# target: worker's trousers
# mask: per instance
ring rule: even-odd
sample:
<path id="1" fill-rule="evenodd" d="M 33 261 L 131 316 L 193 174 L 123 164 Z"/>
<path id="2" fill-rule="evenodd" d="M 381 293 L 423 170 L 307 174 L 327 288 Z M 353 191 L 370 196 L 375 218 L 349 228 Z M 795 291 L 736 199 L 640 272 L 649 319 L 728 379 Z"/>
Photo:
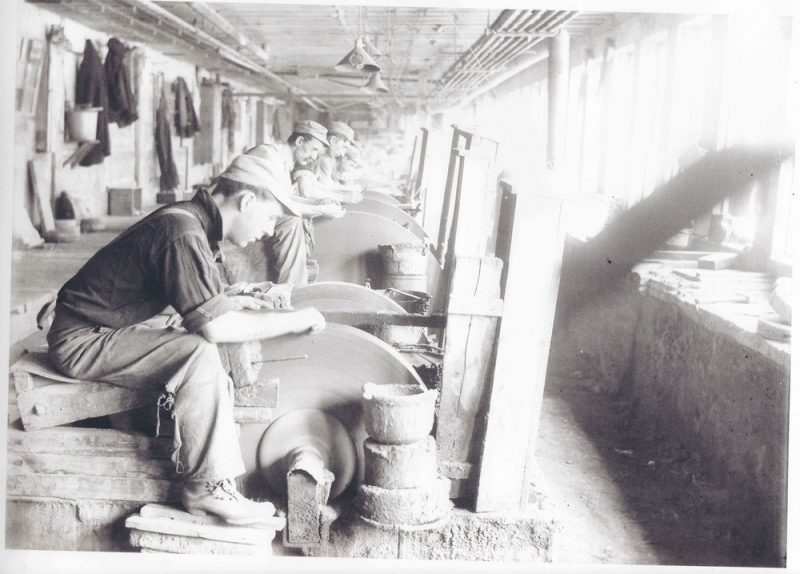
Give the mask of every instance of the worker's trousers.
<path id="1" fill-rule="evenodd" d="M 222 276 L 230 285 L 241 282 L 256 283 L 267 281 L 299 287 L 306 285 L 308 281 L 306 240 L 303 223 L 303 218 L 295 216 L 280 216 L 276 222 L 274 235 L 241 247 L 230 246 L 224 247 L 224 259 L 222 265 Z"/>
<path id="2" fill-rule="evenodd" d="M 306 240 L 303 225 L 303 219 L 295 216 L 282 216 L 276 222 L 274 235 L 263 240 L 267 246 L 268 270 L 268 276 L 270 281 L 283 284 L 290 283 L 296 287 L 301 287 L 308 283 Z"/>
<path id="3" fill-rule="evenodd" d="M 181 477 L 188 480 L 216 481 L 241 475 L 245 472 L 233 417 L 233 384 L 223 369 L 216 345 L 205 340 L 201 335 L 188 333 L 182 329 L 158 325 L 154 320 L 119 329 L 92 325 L 58 309 L 48 336 L 49 356 L 55 367 L 65 375 L 81 380 L 107 382 L 134 390 L 162 392 L 159 404 L 172 412 L 175 423 L 175 450 L 172 458 Z"/>

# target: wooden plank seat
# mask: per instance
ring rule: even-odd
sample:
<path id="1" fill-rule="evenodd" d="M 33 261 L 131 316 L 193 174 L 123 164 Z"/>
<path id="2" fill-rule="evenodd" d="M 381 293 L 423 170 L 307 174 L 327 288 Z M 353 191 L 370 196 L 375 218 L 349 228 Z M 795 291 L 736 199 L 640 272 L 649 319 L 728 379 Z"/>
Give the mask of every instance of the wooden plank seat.
<path id="1" fill-rule="evenodd" d="M 119 413 L 146 406 L 155 406 L 161 391 L 139 392 L 105 382 L 84 381 L 67 377 L 55 370 L 45 352 L 29 352 L 10 367 L 16 392 L 16 402 L 23 428 L 27 431 L 52 427 L 101 416 Z M 238 423 L 271 423 L 272 409 L 277 405 L 278 379 L 269 379 L 264 381 L 255 381 L 248 385 L 235 387 L 234 416 Z"/>

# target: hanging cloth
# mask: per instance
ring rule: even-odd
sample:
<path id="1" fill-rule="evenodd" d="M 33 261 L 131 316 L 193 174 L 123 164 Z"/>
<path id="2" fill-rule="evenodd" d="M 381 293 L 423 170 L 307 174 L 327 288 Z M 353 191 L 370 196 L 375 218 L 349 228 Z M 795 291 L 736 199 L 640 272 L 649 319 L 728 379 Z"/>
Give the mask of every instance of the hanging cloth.
<path id="1" fill-rule="evenodd" d="M 93 147 L 80 162 L 80 166 L 89 166 L 102 163 L 105 157 L 111 154 L 110 140 L 108 128 L 108 98 L 104 67 L 98 54 L 91 41 L 87 40 L 85 44 L 84 56 L 76 76 L 76 106 L 87 105 L 91 107 L 98 107 L 102 108 L 98 115 L 96 139 L 101 143 Z"/>
<path id="2" fill-rule="evenodd" d="M 166 192 L 174 190 L 178 186 L 180 181 L 177 169 L 172 152 L 170 128 L 170 124 L 168 118 L 168 108 L 164 91 L 162 86 L 160 101 L 156 116 L 156 131 L 155 129 L 156 149 L 161 172 L 160 181 L 160 188 L 161 192 Z"/>
<path id="3" fill-rule="evenodd" d="M 175 95 L 175 119 L 176 131 L 179 136 L 183 138 L 191 138 L 196 133 L 200 131 L 200 127 L 194 107 L 192 95 L 185 81 L 182 77 L 178 77 L 173 84 L 172 88 Z"/>
<path id="4" fill-rule="evenodd" d="M 288 106 L 277 106 L 273 116 L 272 131 L 273 141 L 278 142 L 285 142 L 291 136 L 293 129 L 293 119 L 291 111 L 288 109 Z"/>
<path id="5" fill-rule="evenodd" d="M 104 64 L 106 81 L 108 89 L 108 121 L 117 123 L 118 127 L 126 127 L 138 119 L 136 98 L 131 88 L 130 77 L 125 63 L 126 51 L 124 44 L 116 38 L 110 38 L 108 42 L 108 53 Z"/>
<path id="6" fill-rule="evenodd" d="M 236 118 L 236 111 L 232 92 L 229 87 L 223 91 L 222 98 L 222 123 L 222 129 L 227 129 L 228 148 L 231 153 L 234 151 L 234 141 Z"/>

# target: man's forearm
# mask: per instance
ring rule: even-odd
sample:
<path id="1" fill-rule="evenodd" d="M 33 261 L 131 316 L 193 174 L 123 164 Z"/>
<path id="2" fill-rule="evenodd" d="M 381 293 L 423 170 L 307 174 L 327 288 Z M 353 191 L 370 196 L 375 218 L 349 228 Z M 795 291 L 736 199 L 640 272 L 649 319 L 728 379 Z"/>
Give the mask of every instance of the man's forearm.
<path id="1" fill-rule="evenodd" d="M 201 334 L 209 341 L 215 343 L 234 343 L 271 338 L 293 333 L 304 333 L 316 325 L 317 316 L 308 311 L 316 312 L 312 309 L 296 311 L 265 310 L 259 311 L 231 311 L 215 318 L 203 327 Z"/>

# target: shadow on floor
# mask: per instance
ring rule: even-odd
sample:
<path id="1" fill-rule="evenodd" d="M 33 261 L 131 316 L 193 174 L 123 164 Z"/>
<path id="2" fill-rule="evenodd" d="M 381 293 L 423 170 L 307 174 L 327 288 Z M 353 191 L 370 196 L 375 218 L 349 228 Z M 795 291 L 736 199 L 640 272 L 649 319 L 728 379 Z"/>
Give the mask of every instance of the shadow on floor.
<path id="1" fill-rule="evenodd" d="M 749 527 L 745 501 L 738 500 L 736 494 L 706 481 L 701 461 L 685 444 L 674 444 L 662 435 L 644 431 L 634 415 L 635 405 L 623 392 L 613 395 L 604 392 L 587 357 L 554 336 L 549 364 L 537 449 L 537 461 L 564 516 L 563 548 L 557 560 L 567 562 L 715 566 L 783 566 L 765 550 L 769 546 L 758 531 Z"/>

